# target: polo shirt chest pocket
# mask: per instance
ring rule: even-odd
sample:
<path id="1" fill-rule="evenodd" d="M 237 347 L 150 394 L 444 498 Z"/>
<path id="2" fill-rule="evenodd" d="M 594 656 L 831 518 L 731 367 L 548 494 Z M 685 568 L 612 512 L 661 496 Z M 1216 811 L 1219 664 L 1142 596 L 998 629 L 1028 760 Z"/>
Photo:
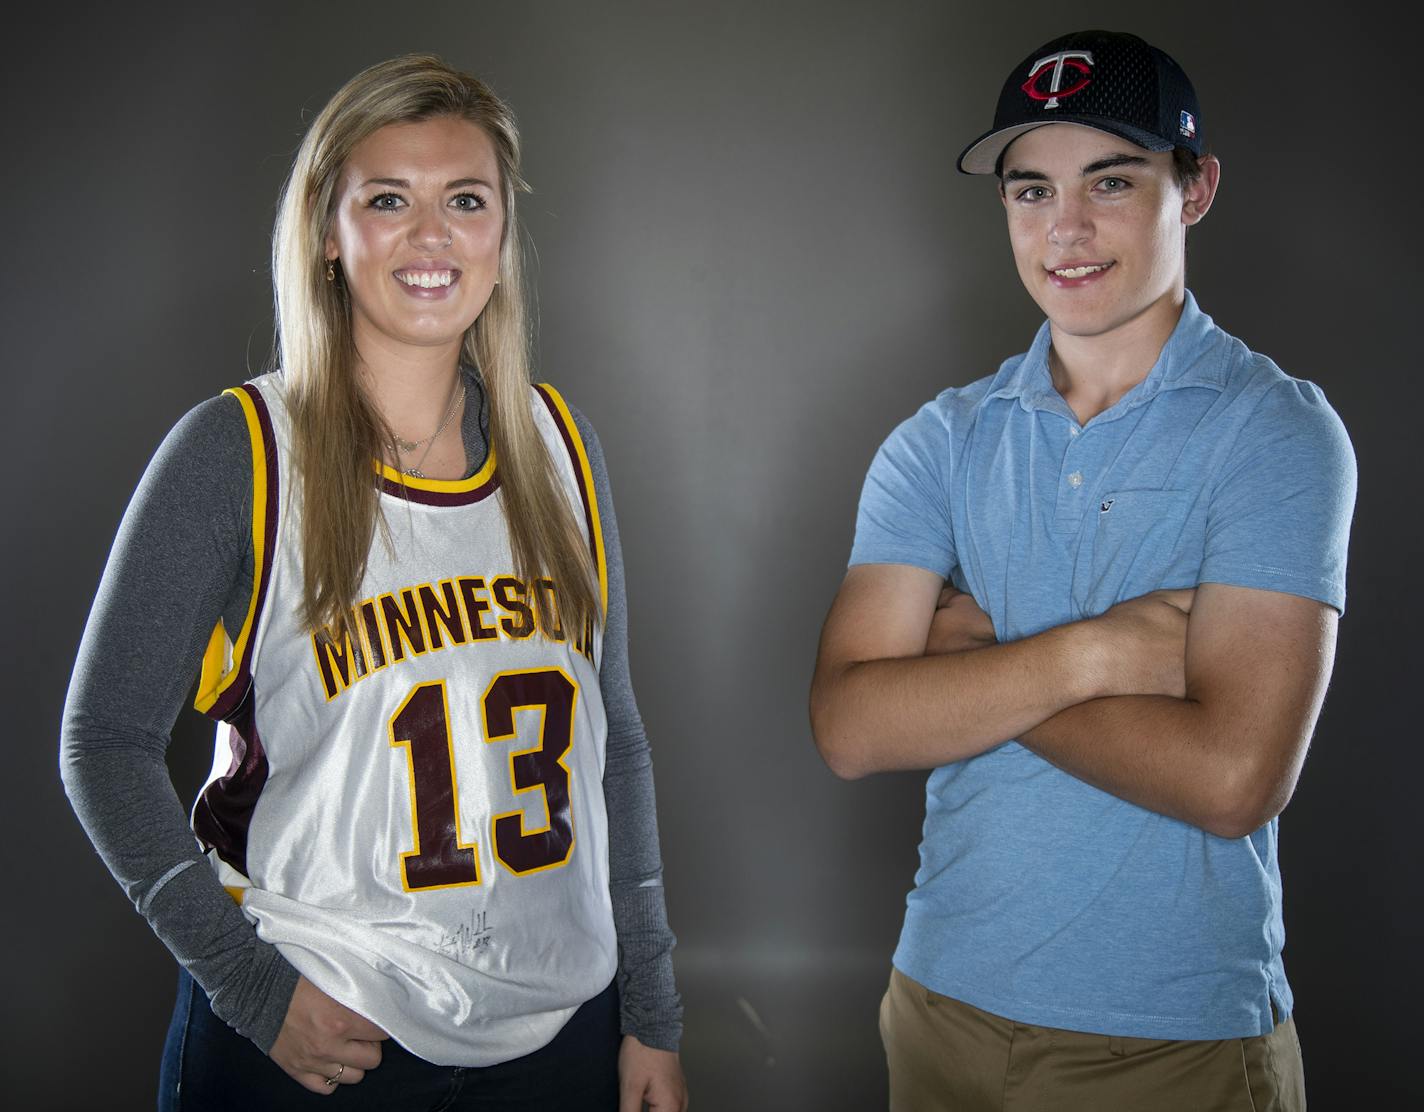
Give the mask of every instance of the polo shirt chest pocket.
<path id="1" fill-rule="evenodd" d="M 1205 519 L 1192 492 L 1175 490 L 1128 490 L 1111 491 L 1102 495 L 1095 510 L 1089 510 L 1075 567 L 1073 590 L 1075 608 L 1085 616 L 1096 616 L 1119 602 L 1163 588 L 1195 587 L 1204 557 Z"/>

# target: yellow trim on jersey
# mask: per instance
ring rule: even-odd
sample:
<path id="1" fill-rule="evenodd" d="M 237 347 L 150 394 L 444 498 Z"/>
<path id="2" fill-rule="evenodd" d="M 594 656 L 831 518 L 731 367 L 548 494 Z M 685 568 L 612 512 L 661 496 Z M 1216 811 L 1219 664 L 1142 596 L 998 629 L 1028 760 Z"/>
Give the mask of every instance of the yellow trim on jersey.
<path id="1" fill-rule="evenodd" d="M 224 392 L 234 396 L 242 407 L 250 438 L 252 466 L 252 534 L 254 558 L 251 595 L 246 616 L 236 638 L 230 639 L 221 619 L 217 622 L 204 655 L 194 707 L 205 714 L 232 684 L 255 622 L 257 603 L 264 579 L 268 483 L 266 444 L 255 403 L 245 389 L 231 388 Z"/>
<path id="2" fill-rule="evenodd" d="M 239 906 L 244 902 L 246 887 L 232 886 L 224 886 L 225 890 L 229 895 Z"/>
<path id="3" fill-rule="evenodd" d="M 588 501 L 589 513 L 594 533 L 593 541 L 596 552 L 597 570 L 603 613 L 607 614 L 608 600 L 608 587 L 606 558 L 596 491 L 585 447 L 576 425 L 566 403 L 558 391 L 549 383 L 540 383 L 541 388 L 547 392 L 557 408 L 576 451 L 580 475 Z"/>
<path id="4" fill-rule="evenodd" d="M 404 485 L 414 489 L 434 493 L 459 494 L 474 491 L 489 481 L 495 470 L 495 449 L 490 445 L 485 463 L 477 473 L 467 478 L 458 480 L 443 480 L 417 477 L 400 472 L 381 461 L 373 461 L 373 466 L 383 478 L 397 485 Z"/>

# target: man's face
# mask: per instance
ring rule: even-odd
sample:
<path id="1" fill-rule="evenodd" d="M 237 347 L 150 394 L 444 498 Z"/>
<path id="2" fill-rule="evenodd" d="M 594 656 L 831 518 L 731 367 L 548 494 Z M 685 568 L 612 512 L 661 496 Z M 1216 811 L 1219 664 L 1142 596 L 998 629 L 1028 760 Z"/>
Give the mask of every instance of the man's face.
<path id="1" fill-rule="evenodd" d="M 1088 337 L 1108 334 L 1158 308 L 1179 306 L 1184 285 L 1185 228 L 1203 216 L 1216 186 L 1215 161 L 1200 181 L 1184 191 L 1174 180 L 1171 153 L 1152 153 L 1100 130 L 1066 123 L 1041 126 L 1017 138 L 1005 151 L 1003 162 L 1003 199 L 1016 266 L 1025 287 L 1055 328 L 1070 335 Z"/>

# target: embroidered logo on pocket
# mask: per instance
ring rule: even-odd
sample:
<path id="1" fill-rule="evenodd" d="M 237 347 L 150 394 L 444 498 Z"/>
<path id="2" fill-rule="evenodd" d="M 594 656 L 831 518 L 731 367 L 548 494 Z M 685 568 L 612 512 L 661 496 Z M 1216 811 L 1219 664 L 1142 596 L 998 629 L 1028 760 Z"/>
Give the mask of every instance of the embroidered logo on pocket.
<path id="1" fill-rule="evenodd" d="M 1108 513 L 1111 509 L 1116 499 L 1106 499 L 1100 505 L 1100 513 Z"/>

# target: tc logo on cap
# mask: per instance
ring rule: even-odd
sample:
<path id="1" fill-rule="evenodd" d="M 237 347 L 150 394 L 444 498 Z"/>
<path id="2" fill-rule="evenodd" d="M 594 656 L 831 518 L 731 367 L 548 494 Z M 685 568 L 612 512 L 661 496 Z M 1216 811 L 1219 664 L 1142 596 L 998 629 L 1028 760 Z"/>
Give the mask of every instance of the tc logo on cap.
<path id="1" fill-rule="evenodd" d="M 1060 51 L 1044 57 L 1035 62 L 1031 68 L 1030 75 L 1020 88 L 1032 99 L 1045 102 L 1043 108 L 1048 109 L 1059 107 L 1059 97 L 1067 97 L 1081 90 L 1090 83 L 1093 60 L 1089 51 Z M 1075 71 L 1071 78 L 1075 82 L 1066 88 L 1062 87 L 1065 67 Z M 1047 91 L 1040 88 L 1044 73 L 1051 73 Z"/>

